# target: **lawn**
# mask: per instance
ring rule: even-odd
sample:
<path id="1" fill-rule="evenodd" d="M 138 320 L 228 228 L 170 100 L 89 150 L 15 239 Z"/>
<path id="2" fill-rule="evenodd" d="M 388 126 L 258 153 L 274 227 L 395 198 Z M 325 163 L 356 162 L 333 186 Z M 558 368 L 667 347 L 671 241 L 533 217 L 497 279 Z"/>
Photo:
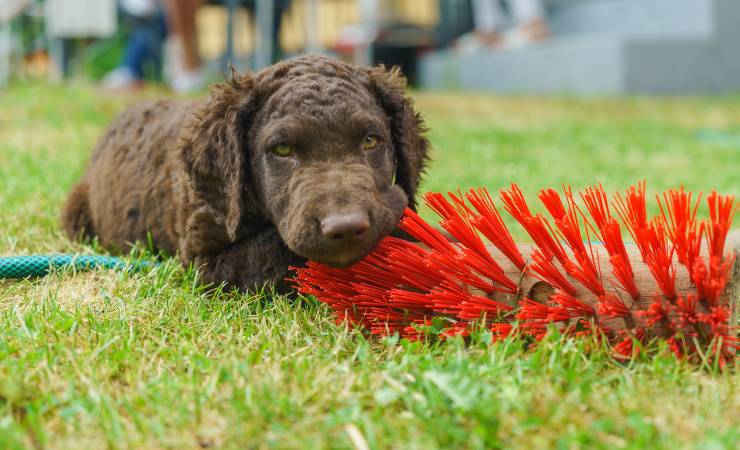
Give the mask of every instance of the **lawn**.
<path id="1" fill-rule="evenodd" d="M 197 275 L 169 261 L 159 268 L 142 274 L 60 272 L 40 280 L 0 283 L 0 448 L 475 448 L 737 448 L 740 442 L 740 371 L 717 372 L 691 366 L 665 354 L 620 365 L 603 350 L 586 351 L 588 344 L 551 335 L 533 352 L 514 340 L 492 344 L 484 331 L 467 343 L 457 339 L 441 343 L 371 338 L 335 323 L 327 308 L 308 298 L 293 301 L 268 295 L 206 294 L 196 285 Z M 427 118 L 435 157 L 422 189 L 443 191 L 483 185 L 495 190 L 516 181 L 533 199 L 537 189 L 569 183 L 577 189 L 600 181 L 611 192 L 646 178 L 650 195 L 683 183 L 688 189 L 740 194 L 740 98 L 634 99 L 550 99 L 418 93 L 417 105 Z M 0 255 L 79 251 L 92 253 L 95 249 L 65 240 L 56 219 L 66 192 L 82 171 L 93 144 L 108 120 L 135 98 L 108 96 L 83 85 L 48 86 L 16 85 L 0 95 Z"/>

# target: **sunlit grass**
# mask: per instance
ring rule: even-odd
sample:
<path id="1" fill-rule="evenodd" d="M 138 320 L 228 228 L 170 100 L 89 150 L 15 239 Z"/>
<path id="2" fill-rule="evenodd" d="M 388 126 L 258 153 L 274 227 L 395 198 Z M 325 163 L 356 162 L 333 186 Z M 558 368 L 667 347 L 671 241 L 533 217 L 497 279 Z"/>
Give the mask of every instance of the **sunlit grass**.
<path id="1" fill-rule="evenodd" d="M 717 373 L 681 363 L 667 354 L 622 365 L 592 343 L 570 341 L 553 334 L 532 352 L 515 340 L 491 345 L 488 333 L 478 333 L 471 342 L 418 343 L 368 337 L 335 323 L 327 308 L 309 299 L 292 300 L 265 295 L 207 294 L 198 287 L 196 275 L 169 261 L 157 269 L 135 274 L 103 271 L 83 274 L 61 272 L 36 281 L 0 282 L 0 448 L 182 448 L 219 446 L 225 448 L 353 448 L 365 442 L 372 448 L 737 448 L 740 437 L 740 373 Z M 647 179 L 650 193 L 682 184 L 692 190 L 740 192 L 737 137 L 740 132 L 740 99 L 569 99 L 499 98 L 482 95 L 417 94 L 417 106 L 428 119 L 435 158 L 422 189 L 446 191 L 478 185 L 496 189 L 517 181 L 534 201 L 537 189 L 567 183 L 579 188 L 600 181 L 608 191 L 621 190 L 637 180 Z M 0 94 L 0 255 L 93 250 L 63 238 L 57 220 L 66 191 L 81 173 L 97 136 L 113 115 L 131 101 L 158 94 L 150 91 L 135 98 L 111 96 L 82 85 L 59 86 L 21 85 Z M 704 140 L 705 130 L 729 138 Z"/>

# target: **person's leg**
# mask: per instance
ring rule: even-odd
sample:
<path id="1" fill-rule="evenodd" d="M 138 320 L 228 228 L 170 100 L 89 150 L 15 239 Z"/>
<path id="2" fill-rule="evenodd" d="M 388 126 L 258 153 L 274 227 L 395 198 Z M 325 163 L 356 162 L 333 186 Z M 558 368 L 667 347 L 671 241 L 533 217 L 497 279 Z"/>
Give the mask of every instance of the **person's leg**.
<path id="1" fill-rule="evenodd" d="M 168 30 L 164 11 L 159 7 L 150 21 L 151 26 L 149 40 L 149 59 L 151 62 L 153 70 L 157 80 L 161 80 L 163 75 L 164 59 L 164 47 L 168 34 Z"/>
<path id="2" fill-rule="evenodd" d="M 204 77 L 201 67 L 201 61 L 198 49 L 196 18 L 196 12 L 202 0 L 166 0 L 165 5 L 169 29 L 176 60 L 173 65 L 172 88 L 179 92 L 190 92 L 201 88 L 204 84 Z"/>
<path id="3" fill-rule="evenodd" d="M 473 30 L 474 29 L 472 5 L 469 0 L 446 0 L 442 1 L 438 1 L 438 13 L 439 21 L 437 31 L 437 39 L 439 47 L 447 47 L 454 43 L 457 38 Z"/>
<path id="4" fill-rule="evenodd" d="M 107 73 L 102 81 L 102 86 L 106 89 L 115 91 L 133 89 L 141 87 L 143 83 L 144 73 L 144 63 L 147 58 L 148 52 L 148 41 L 147 37 L 148 33 L 145 23 L 139 19 L 135 19 L 135 24 L 128 37 L 122 58 L 118 66 L 113 70 Z"/>
<path id="5" fill-rule="evenodd" d="M 118 12 L 124 16 L 130 29 L 123 56 L 118 66 L 104 77 L 102 84 L 106 89 L 121 90 L 140 87 L 143 83 L 146 65 L 153 65 L 157 74 L 161 71 L 162 47 L 167 31 L 163 12 L 156 0 L 123 0 Z"/>
<path id="6" fill-rule="evenodd" d="M 128 40 L 121 63 L 119 67 L 125 68 L 132 76 L 138 80 L 143 79 L 143 63 L 147 54 L 147 31 L 139 24 L 132 32 Z"/>
<path id="7" fill-rule="evenodd" d="M 201 65 L 197 44 L 196 12 L 200 4 L 200 0 L 166 0 L 167 16 L 171 33 L 174 38 L 178 39 L 182 48 L 182 69 L 186 71 L 191 71 L 198 70 Z"/>
<path id="8" fill-rule="evenodd" d="M 455 41 L 455 50 L 462 53 L 475 53 L 480 51 L 486 47 L 498 48 L 501 44 L 502 36 L 499 30 L 502 26 L 505 18 L 503 10 L 501 6 L 500 0 L 471 0 L 471 9 L 474 28 L 472 32 L 461 36 Z"/>
<path id="9" fill-rule="evenodd" d="M 491 41 L 498 40 L 498 32 L 504 21 L 504 14 L 499 0 L 472 0 L 472 8 L 475 31 L 478 36 L 489 43 L 495 43 Z"/>
<path id="10" fill-rule="evenodd" d="M 161 67 L 161 61 L 162 47 L 166 34 L 166 27 L 164 17 L 160 11 L 149 17 L 139 20 L 139 22 L 129 38 L 129 42 L 125 51 L 122 66 L 129 68 L 136 77 L 140 79 L 144 78 L 144 65 L 151 64 L 158 68 Z"/>
<path id="11" fill-rule="evenodd" d="M 550 31 L 547 23 L 544 6 L 541 0 L 509 0 L 512 14 L 512 18 L 516 28 L 515 29 L 524 39 L 530 42 L 540 41 L 550 37 Z"/>

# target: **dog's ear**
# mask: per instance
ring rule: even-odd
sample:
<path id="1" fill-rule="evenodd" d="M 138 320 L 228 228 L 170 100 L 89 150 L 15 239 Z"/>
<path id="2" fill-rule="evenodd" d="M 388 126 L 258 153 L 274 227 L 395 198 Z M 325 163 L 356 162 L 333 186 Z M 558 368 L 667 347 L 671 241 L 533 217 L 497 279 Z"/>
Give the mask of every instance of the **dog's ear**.
<path id="1" fill-rule="evenodd" d="M 391 130 L 396 162 L 396 182 L 404 191 L 408 197 L 409 207 L 416 210 L 416 192 L 423 172 L 429 157 L 429 143 L 424 134 L 427 130 L 420 115 L 414 110 L 412 100 L 405 94 L 406 80 L 397 66 L 389 70 L 381 65 L 367 69 L 371 91 L 377 99 L 382 107 L 391 119 Z"/>
<path id="2" fill-rule="evenodd" d="M 188 174 L 191 187 L 200 201 L 204 202 L 217 214 L 214 218 L 218 224 L 223 226 L 227 237 L 231 241 L 236 240 L 240 225 L 245 217 L 257 210 L 254 197 L 254 189 L 250 188 L 252 180 L 248 173 L 249 168 L 248 125 L 258 108 L 259 96 L 257 91 L 255 78 L 250 74 L 238 76 L 232 71 L 230 79 L 212 88 L 210 98 L 196 114 L 194 124 L 180 149 L 180 157 Z"/>

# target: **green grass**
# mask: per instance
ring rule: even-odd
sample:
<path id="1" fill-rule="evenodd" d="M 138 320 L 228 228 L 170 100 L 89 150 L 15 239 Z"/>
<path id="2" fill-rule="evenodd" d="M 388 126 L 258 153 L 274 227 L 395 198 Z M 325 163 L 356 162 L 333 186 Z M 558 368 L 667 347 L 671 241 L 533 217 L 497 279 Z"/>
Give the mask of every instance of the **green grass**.
<path id="1" fill-rule="evenodd" d="M 197 276 L 170 262 L 148 273 L 57 273 L 38 281 L 0 282 L 0 448 L 194 448 L 211 446 L 233 448 L 371 448 L 737 448 L 740 441 L 740 373 L 693 367 L 665 354 L 621 365 L 588 342 L 573 342 L 552 334 L 533 352 L 514 340 L 490 345 L 488 333 L 478 333 L 471 342 L 411 343 L 394 339 L 377 340 L 335 324 L 327 308 L 307 298 L 295 302 L 269 296 L 207 295 L 197 287 Z M 691 189 L 739 194 L 740 98 L 704 99 L 568 99 L 500 98 L 478 95 L 417 94 L 417 105 L 428 119 L 435 157 L 423 189 L 446 190 L 483 185 L 495 190 L 515 180 L 533 198 L 538 188 L 568 183 L 578 188 L 600 181 L 610 192 L 646 178 L 650 193 L 682 184 Z M 110 118 L 133 98 L 112 97 L 81 85 L 56 86 L 18 85 L 0 95 L 0 255 L 94 250 L 63 238 L 56 219 L 67 190 L 82 171 L 94 141 Z"/>

